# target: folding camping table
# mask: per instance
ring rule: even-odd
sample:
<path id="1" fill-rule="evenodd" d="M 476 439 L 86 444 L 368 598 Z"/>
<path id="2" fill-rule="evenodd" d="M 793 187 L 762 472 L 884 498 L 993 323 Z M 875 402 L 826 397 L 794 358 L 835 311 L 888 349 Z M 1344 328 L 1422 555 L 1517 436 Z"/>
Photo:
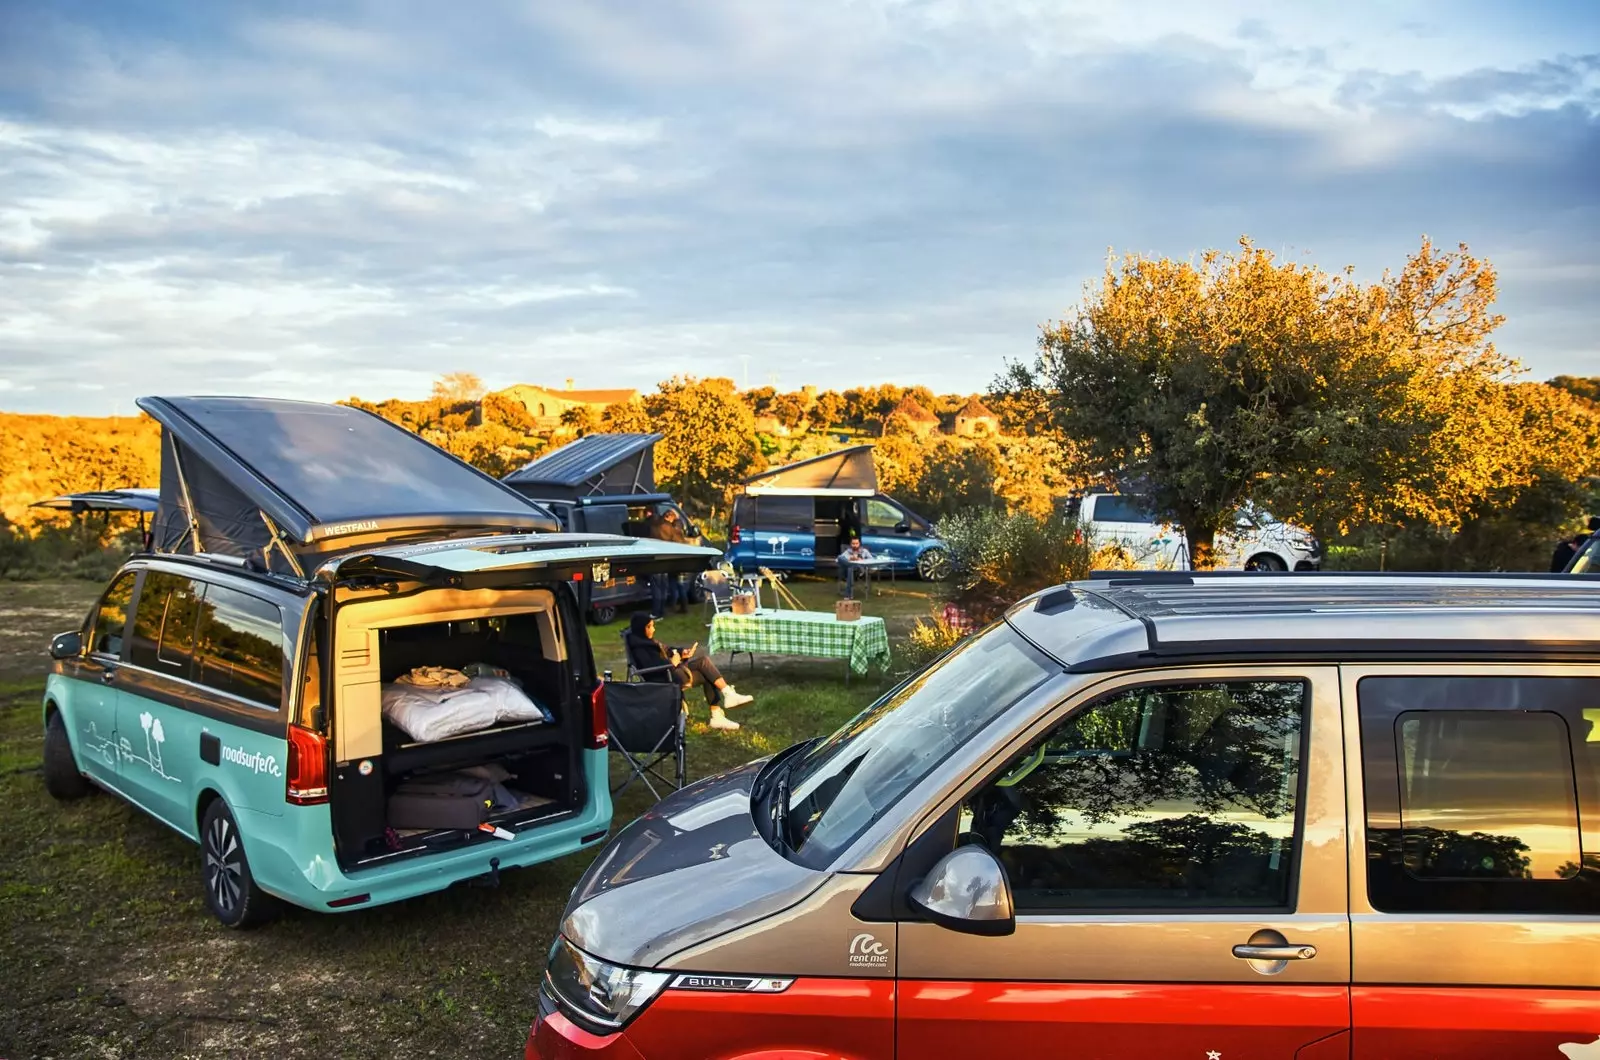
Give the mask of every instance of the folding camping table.
<path id="1" fill-rule="evenodd" d="M 890 661 L 890 650 L 884 619 L 877 617 L 863 617 L 854 621 L 841 621 L 831 613 L 807 611 L 768 611 L 745 615 L 724 612 L 714 615 L 707 651 L 713 654 L 723 651 L 730 652 L 730 668 L 734 652 L 752 653 L 758 653 L 846 659 L 846 684 L 852 673 L 866 675 L 874 664 L 886 672 Z"/>

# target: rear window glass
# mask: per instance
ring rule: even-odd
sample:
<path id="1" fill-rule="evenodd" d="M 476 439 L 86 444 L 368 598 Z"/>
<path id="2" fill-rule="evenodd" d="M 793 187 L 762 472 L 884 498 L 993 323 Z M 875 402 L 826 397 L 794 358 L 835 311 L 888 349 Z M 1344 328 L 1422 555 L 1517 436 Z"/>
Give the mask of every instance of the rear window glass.
<path id="1" fill-rule="evenodd" d="M 197 680 L 209 687 L 275 709 L 281 705 L 284 659 L 280 609 L 275 604 L 225 586 L 209 585 L 202 604 Z"/>
<path id="2" fill-rule="evenodd" d="M 1546 712 L 1471 712 L 1427 711 L 1401 714 L 1396 727 L 1397 753 L 1400 760 L 1400 807 L 1402 855 L 1407 872 L 1422 879 L 1565 879 L 1577 874 L 1582 855 L 1571 751 L 1566 725 L 1559 715 Z"/>
<path id="3" fill-rule="evenodd" d="M 1124 522 L 1145 523 L 1153 521 L 1153 516 L 1144 499 L 1137 496 L 1115 495 L 1102 495 L 1096 498 L 1094 505 L 1094 520 L 1102 522 Z"/>

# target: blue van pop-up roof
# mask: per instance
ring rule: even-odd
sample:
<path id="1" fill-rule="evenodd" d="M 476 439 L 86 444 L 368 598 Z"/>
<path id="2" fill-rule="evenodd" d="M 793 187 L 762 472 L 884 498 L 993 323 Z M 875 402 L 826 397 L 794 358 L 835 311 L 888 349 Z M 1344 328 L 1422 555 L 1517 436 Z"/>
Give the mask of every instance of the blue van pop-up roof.
<path id="1" fill-rule="evenodd" d="M 871 445 L 858 445 L 807 459 L 763 472 L 746 480 L 745 492 L 752 496 L 771 495 L 776 496 L 793 495 L 852 497 L 870 497 L 877 494 L 878 487 Z"/>
<path id="2" fill-rule="evenodd" d="M 358 408 L 299 401 L 241 397 L 146 397 L 137 404 L 163 426 L 160 498 L 153 531 L 155 549 L 166 552 L 207 552 L 258 558 L 270 565 L 275 545 L 294 568 L 298 555 L 331 551 L 350 543 L 469 530 L 558 530 L 553 516 L 512 489 L 399 426 Z"/>

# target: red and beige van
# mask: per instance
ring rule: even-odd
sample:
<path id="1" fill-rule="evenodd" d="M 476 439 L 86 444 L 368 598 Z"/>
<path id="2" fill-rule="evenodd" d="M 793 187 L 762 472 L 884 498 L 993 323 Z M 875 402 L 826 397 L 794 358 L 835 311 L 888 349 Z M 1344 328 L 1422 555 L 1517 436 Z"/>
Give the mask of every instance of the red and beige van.
<path id="1" fill-rule="evenodd" d="M 1592 580 L 1556 577 L 1284 576 L 1137 573 L 1105 576 L 1040 593 L 827 736 L 684 789 L 617 834 L 574 890 L 550 955 L 528 1058 L 740 1058 L 1149 1057 L 1221 1060 L 1600 1057 L 1600 596 Z"/>

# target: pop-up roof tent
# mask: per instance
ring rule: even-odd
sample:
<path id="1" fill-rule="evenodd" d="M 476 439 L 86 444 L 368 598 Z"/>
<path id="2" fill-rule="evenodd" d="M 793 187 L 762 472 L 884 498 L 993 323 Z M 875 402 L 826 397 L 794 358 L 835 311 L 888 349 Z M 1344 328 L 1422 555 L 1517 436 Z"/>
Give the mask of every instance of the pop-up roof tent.
<path id="1" fill-rule="evenodd" d="M 81 515 L 92 512 L 106 513 L 107 521 L 111 512 L 133 512 L 138 514 L 140 533 L 147 532 L 147 518 L 158 509 L 158 490 L 147 488 L 118 488 L 67 494 L 33 503 L 30 507 Z"/>
<path id="2" fill-rule="evenodd" d="M 656 493 L 653 457 L 654 446 L 663 436 L 659 434 L 618 434 L 590 434 L 543 455 L 522 468 L 509 474 L 502 480 L 523 495 L 545 499 L 563 499 L 580 500 L 585 497 L 620 495 L 652 495 Z"/>
<path id="3" fill-rule="evenodd" d="M 468 531 L 552 531 L 560 528 L 554 517 L 513 490 L 395 424 L 356 408 L 298 401 L 237 397 L 146 397 L 137 404 L 163 427 L 160 495 L 152 535 L 156 552 L 220 554 L 255 560 L 265 568 L 305 576 L 310 558 L 376 542 L 451 536 Z"/>
<path id="4" fill-rule="evenodd" d="M 745 492 L 749 495 L 797 495 L 851 497 L 871 497 L 878 493 L 877 481 L 871 445 L 859 445 L 797 462 L 764 472 L 745 481 Z"/>
<path id="5" fill-rule="evenodd" d="M 119 488 L 107 490 L 99 490 L 68 494 L 33 503 L 30 507 L 73 513 L 123 511 L 130 511 L 145 514 L 156 512 L 158 504 L 158 490 L 151 488 Z"/>

